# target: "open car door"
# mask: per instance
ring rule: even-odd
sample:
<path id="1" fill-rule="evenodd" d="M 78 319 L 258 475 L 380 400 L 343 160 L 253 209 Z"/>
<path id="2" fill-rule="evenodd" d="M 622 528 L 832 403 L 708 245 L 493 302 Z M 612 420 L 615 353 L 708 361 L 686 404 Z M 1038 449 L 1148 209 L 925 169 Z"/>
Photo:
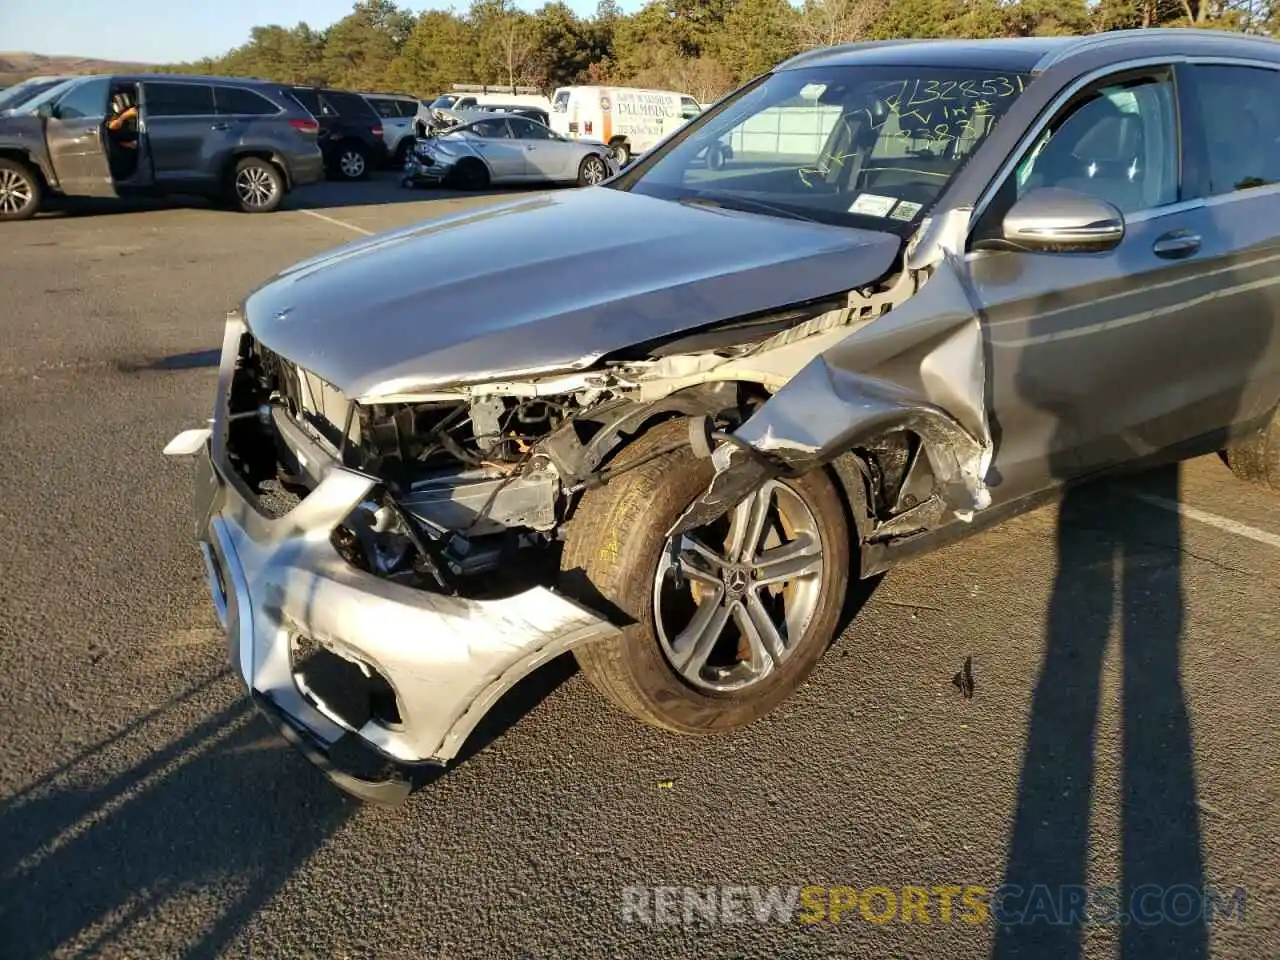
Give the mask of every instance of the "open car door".
<path id="1" fill-rule="evenodd" d="M 49 157 L 62 192 L 70 196 L 114 198 L 117 194 L 109 163 L 105 126 L 109 80 L 105 78 L 93 78 L 73 87 L 44 110 L 45 136 Z"/>

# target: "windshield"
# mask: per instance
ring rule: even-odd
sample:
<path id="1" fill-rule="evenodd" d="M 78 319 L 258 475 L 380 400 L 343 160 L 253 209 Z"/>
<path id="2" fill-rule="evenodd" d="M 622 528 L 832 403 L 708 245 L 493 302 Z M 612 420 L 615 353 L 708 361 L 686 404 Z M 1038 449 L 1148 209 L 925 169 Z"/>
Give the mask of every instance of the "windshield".
<path id="1" fill-rule="evenodd" d="M 430 105 L 431 108 L 438 109 L 448 109 L 460 98 L 456 95 L 440 95 Z"/>
<path id="2" fill-rule="evenodd" d="M 3 91 L 0 95 L 0 110 L 16 109 L 30 102 L 43 93 L 66 82 L 66 78 L 44 78 L 25 81 Z"/>
<path id="3" fill-rule="evenodd" d="M 33 112 L 43 105 L 58 99 L 66 92 L 86 79 L 85 76 L 61 80 L 42 90 L 30 98 L 23 101 L 20 108 L 24 111 Z M 17 109 L 11 102 L 2 108 L 7 111 Z"/>
<path id="4" fill-rule="evenodd" d="M 616 180 L 614 187 L 668 200 L 714 204 L 737 209 L 906 234 L 914 228 L 1024 88 L 1028 78 L 1016 73 L 939 67 L 817 66 L 776 72 L 693 121 Z"/>

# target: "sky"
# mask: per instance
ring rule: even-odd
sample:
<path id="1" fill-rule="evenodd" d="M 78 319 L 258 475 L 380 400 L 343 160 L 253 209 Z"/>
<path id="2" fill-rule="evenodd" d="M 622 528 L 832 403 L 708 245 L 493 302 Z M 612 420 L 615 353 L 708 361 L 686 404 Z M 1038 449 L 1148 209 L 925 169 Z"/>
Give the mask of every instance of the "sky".
<path id="1" fill-rule="evenodd" d="M 138 0 L 0 0 L 0 51 L 19 51 L 152 63 L 172 63 L 218 55 L 246 41 L 252 26 L 273 23 L 291 27 L 301 20 L 321 29 L 349 14 L 353 0 Z M 401 2 L 400 6 L 417 12 L 426 9 L 466 8 L 467 0 L 434 2 Z M 589 15 L 595 11 L 595 0 L 565 0 L 579 14 Z M 620 5 L 628 11 L 640 6 L 639 0 L 623 0 Z M 522 8 L 533 9 L 541 3 L 517 1 Z"/>

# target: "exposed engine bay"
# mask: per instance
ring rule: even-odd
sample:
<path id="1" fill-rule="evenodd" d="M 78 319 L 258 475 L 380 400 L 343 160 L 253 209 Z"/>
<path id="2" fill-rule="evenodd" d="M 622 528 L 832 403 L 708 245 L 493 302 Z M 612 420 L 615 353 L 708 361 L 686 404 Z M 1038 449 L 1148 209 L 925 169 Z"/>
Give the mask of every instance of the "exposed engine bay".
<path id="1" fill-rule="evenodd" d="M 610 461 L 629 439 L 660 421 L 683 416 L 702 424 L 706 434 L 732 440 L 732 434 L 816 356 L 880 318 L 918 290 L 928 273 L 902 270 L 886 282 L 832 299 L 689 332 L 660 343 L 644 344 L 582 372 L 457 387 L 442 391 L 351 399 L 245 335 L 231 391 L 229 449 L 235 467 L 254 490 L 303 498 L 316 480 L 276 438 L 275 417 L 287 416 L 347 467 L 378 479 L 377 495 L 349 517 L 334 533 L 334 544 L 345 559 L 361 569 L 416 586 L 480 597 L 553 581 L 558 567 L 553 556 L 582 492 L 610 481 L 618 471 Z M 869 541 L 924 531 L 943 514 L 943 504 L 920 436 L 908 430 L 889 430 L 846 452 L 842 477 L 850 499 L 867 516 L 859 528 Z"/>

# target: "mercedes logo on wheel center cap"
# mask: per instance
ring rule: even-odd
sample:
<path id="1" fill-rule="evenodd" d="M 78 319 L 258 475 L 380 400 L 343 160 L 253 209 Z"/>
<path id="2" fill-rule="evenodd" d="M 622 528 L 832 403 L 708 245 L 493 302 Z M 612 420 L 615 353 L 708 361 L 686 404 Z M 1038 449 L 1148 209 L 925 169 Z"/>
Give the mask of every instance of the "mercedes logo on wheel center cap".
<path id="1" fill-rule="evenodd" d="M 739 597 L 745 593 L 748 585 L 748 574 L 740 567 L 731 567 L 724 572 L 723 579 L 727 593 L 732 597 Z"/>

